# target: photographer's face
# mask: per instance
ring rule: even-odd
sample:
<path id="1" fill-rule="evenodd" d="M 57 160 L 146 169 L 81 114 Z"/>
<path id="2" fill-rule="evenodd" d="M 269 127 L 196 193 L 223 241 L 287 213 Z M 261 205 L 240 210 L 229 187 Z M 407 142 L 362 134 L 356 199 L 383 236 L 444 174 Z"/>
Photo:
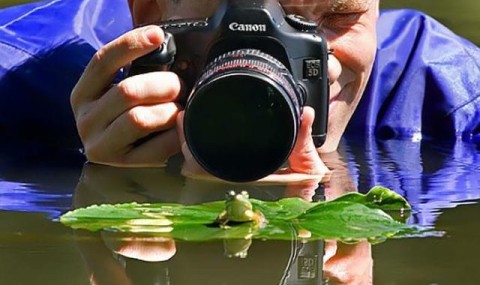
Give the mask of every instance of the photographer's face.
<path id="1" fill-rule="evenodd" d="M 375 56 L 376 46 L 376 23 L 378 15 L 378 0 L 279 0 L 287 13 L 295 13 L 317 22 L 327 39 L 329 48 L 335 50 L 329 58 L 328 67 L 331 84 L 330 89 L 330 100 L 329 123 L 327 140 L 320 150 L 324 152 L 334 151 L 337 147 L 340 139 L 363 93 L 369 77 Z M 178 18 L 206 17 L 211 16 L 222 0 L 128 0 L 135 25 L 154 23 L 161 20 Z"/>

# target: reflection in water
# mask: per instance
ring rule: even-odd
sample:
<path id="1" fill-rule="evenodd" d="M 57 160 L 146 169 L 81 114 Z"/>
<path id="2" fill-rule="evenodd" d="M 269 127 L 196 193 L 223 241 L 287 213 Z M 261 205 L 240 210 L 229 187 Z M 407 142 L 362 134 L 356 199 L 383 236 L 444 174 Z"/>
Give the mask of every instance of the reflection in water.
<path id="1" fill-rule="evenodd" d="M 0 256 L 8 258 L 0 261 L 0 268 L 13 268 L 0 273 L 0 284 L 53 284 L 52 280 L 72 279 L 70 284 L 84 284 L 88 276 L 93 276 L 98 284 L 319 284 L 322 277 L 329 278 L 331 284 L 352 284 L 355 277 L 360 279 L 357 284 L 368 284 L 372 276 L 380 284 L 423 284 L 457 282 L 452 284 L 476 284 L 469 281 L 480 278 L 479 273 L 471 268 L 480 253 L 477 243 L 480 237 L 477 224 L 472 218 L 478 211 L 478 204 L 466 206 L 480 199 L 480 153 L 475 145 L 400 141 L 351 141 L 346 139 L 339 152 L 324 157 L 328 166 L 334 170 L 330 181 L 324 185 L 324 192 L 309 184 L 281 185 L 238 185 L 185 179 L 178 174 L 179 163 L 174 163 L 166 169 L 121 169 L 88 164 L 82 169 L 82 162 L 76 153 L 53 153 L 47 150 L 22 148 L 21 153 L 10 146 L 0 153 L 0 234 Z M 322 199 L 336 196 L 348 191 L 366 191 L 376 184 L 386 186 L 407 197 L 415 210 L 409 222 L 424 225 L 435 225 L 441 230 L 446 230 L 449 238 L 388 241 L 372 247 L 367 243 L 349 245 L 328 241 L 320 244 L 276 241 L 255 241 L 249 246 L 247 259 L 225 257 L 223 242 L 194 243 L 176 242 L 167 239 L 157 240 L 150 238 L 117 236 L 113 233 L 95 233 L 76 231 L 73 236 L 69 230 L 44 218 L 10 211 L 42 212 L 49 216 L 57 215 L 74 205 L 83 206 L 95 203 L 144 202 L 176 202 L 191 204 L 223 199 L 227 189 L 247 190 L 254 199 L 274 200 L 287 196 L 299 196 L 308 199 Z M 78 263 L 78 255 L 73 250 L 73 238 L 85 262 L 87 273 Z M 39 274 L 24 274 L 38 268 L 42 264 L 43 279 L 33 278 Z M 46 259 L 33 258 L 40 250 L 41 256 L 59 257 Z M 25 264 L 21 271 L 13 270 L 15 264 Z M 396 274 L 398 266 L 410 274 Z M 301 276 L 313 278 L 302 279 L 305 283 L 298 281 Z M 453 266 L 447 265 L 452 260 L 456 261 Z M 372 256 L 377 266 L 372 266 Z"/>
<path id="2" fill-rule="evenodd" d="M 76 235 L 82 236 L 81 241 L 88 235 L 90 240 L 94 239 L 96 246 L 92 247 L 90 243 L 78 242 L 79 247 L 91 275 L 97 284 L 108 284 L 110 276 L 115 275 L 119 284 L 130 284 L 127 280 L 147 279 L 152 280 L 168 280 L 167 284 L 322 284 L 323 272 L 323 241 L 318 241 L 305 243 L 297 240 L 289 242 L 266 242 L 246 240 L 237 241 L 194 243 L 178 243 L 170 239 L 143 236 L 104 232 L 99 234 L 77 231 Z M 83 207 L 87 205 L 105 203 L 136 202 L 165 202 L 202 203 L 206 199 L 219 200 L 224 198 L 226 190 L 239 187 L 234 184 L 193 180 L 174 179 L 175 176 L 162 169 L 122 169 L 90 164 L 86 164 L 76 191 L 74 202 L 75 207 Z M 311 182 L 303 184 L 295 183 L 295 187 L 287 187 L 290 191 L 285 191 L 277 185 L 242 185 L 242 190 L 248 190 L 253 197 L 265 199 L 277 199 L 283 197 L 285 192 L 299 197 L 299 194 L 291 189 L 297 189 L 301 193 L 314 193 L 303 188 L 311 186 Z M 144 274 L 136 275 L 137 271 L 129 271 L 129 263 L 134 263 L 138 270 L 138 260 L 160 262 L 163 269 L 154 271 L 155 275 L 147 278 Z M 153 283 L 139 283 L 135 280 L 133 284 L 155 284 Z M 111 258 L 113 252 L 116 258 Z"/>
<path id="3" fill-rule="evenodd" d="M 222 241 L 203 243 L 191 243 L 179 242 L 173 247 L 166 241 L 154 243 L 151 238 L 148 250 L 157 252 L 156 256 L 161 258 L 156 262 L 145 262 L 142 247 L 146 246 L 144 240 L 140 246 L 138 236 L 135 242 L 124 237 L 122 246 L 118 244 L 119 239 L 114 239 L 114 244 L 107 240 L 112 237 L 99 236 L 93 247 L 93 242 L 84 242 L 78 243 L 83 257 L 91 275 L 97 284 L 111 284 L 114 275 L 116 284 L 259 284 L 322 284 L 322 256 L 323 242 L 308 243 L 286 242 L 256 242 L 252 244 L 247 259 L 224 257 L 222 249 Z M 76 233 L 84 238 L 84 233 Z M 169 260 L 162 262 L 161 257 Z M 151 251 L 148 255 L 152 255 Z"/>
<path id="4" fill-rule="evenodd" d="M 51 217 L 57 216 L 71 207 L 71 202 L 73 191 L 76 185 L 78 174 L 82 167 L 83 163 L 83 158 L 75 151 L 61 151 L 35 145 L 19 144 L 20 143 L 10 144 L 0 142 L 0 210 L 8 211 L 39 212 L 47 213 Z"/>
<path id="5" fill-rule="evenodd" d="M 47 212 L 54 216 L 58 215 L 63 211 L 68 209 L 68 207 L 62 208 L 58 208 L 58 202 L 67 205 L 70 200 L 71 202 L 71 194 L 67 193 L 62 194 L 62 193 L 53 194 L 42 191 L 32 191 L 32 189 L 40 188 L 40 185 L 9 181 L 0 181 L 0 209 L 11 211 L 23 211 L 30 212 L 41 211 Z"/>
<path id="6" fill-rule="evenodd" d="M 385 142 L 366 141 L 364 145 L 354 144 L 347 145 L 347 156 L 353 181 L 357 181 L 358 189 L 365 190 L 374 185 L 381 185 L 392 189 L 406 198 L 411 203 L 413 210 L 410 222 L 426 226 L 433 225 L 443 209 L 456 207 L 480 198 L 480 154 L 475 144 L 439 142 L 425 142 L 421 143 L 405 141 L 391 140 Z"/>

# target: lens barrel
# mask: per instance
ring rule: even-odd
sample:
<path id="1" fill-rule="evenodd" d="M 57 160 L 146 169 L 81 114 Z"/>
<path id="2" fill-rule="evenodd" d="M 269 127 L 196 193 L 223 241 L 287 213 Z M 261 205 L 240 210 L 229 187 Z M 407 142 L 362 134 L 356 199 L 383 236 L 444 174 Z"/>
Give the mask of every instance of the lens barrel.
<path id="1" fill-rule="evenodd" d="M 240 49 L 222 54 L 208 64 L 194 87 L 185 107 L 184 128 L 186 143 L 197 162 L 210 173 L 222 179 L 235 182 L 244 182 L 257 180 L 274 172 L 286 162 L 294 146 L 301 121 L 301 112 L 304 101 L 304 95 L 287 68 L 275 58 L 259 50 L 253 49 Z"/>

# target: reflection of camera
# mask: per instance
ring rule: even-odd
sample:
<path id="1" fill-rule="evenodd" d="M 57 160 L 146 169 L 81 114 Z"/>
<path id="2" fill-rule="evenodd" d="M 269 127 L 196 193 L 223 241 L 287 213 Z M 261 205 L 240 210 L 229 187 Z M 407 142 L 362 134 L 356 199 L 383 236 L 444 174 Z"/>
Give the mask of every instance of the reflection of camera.
<path id="1" fill-rule="evenodd" d="M 328 109 L 327 47 L 325 41 L 317 31 L 317 24 L 296 15 L 286 15 L 277 0 L 225 0 L 212 17 L 204 19 L 172 20 L 158 24 L 168 33 L 165 42 L 158 50 L 133 62 L 129 74 L 136 74 L 156 70 L 170 69 L 180 76 L 190 94 L 186 103 L 184 126 L 186 142 L 195 159 L 210 173 L 222 179 L 240 182 L 259 179 L 275 171 L 285 163 L 294 145 L 301 122 L 302 107 L 306 105 L 314 108 L 316 112 L 312 135 L 315 144 L 320 147 L 326 136 Z"/>

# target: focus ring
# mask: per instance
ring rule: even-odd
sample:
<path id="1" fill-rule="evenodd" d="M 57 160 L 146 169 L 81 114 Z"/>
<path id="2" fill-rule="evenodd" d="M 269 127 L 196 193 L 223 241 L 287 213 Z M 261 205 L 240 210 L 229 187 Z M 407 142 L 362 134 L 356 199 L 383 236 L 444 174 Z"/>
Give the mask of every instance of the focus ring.
<path id="1" fill-rule="evenodd" d="M 272 79 L 280 85 L 287 93 L 296 96 L 291 96 L 291 98 L 294 102 L 294 104 L 302 106 L 303 104 L 303 94 L 295 82 L 293 77 L 283 63 L 270 55 L 256 49 L 240 49 L 227 52 L 221 55 L 216 58 L 206 66 L 202 75 L 199 79 L 194 89 L 202 85 L 205 81 L 209 81 L 213 77 L 219 74 L 224 74 L 231 71 L 246 70 L 257 72 Z"/>

